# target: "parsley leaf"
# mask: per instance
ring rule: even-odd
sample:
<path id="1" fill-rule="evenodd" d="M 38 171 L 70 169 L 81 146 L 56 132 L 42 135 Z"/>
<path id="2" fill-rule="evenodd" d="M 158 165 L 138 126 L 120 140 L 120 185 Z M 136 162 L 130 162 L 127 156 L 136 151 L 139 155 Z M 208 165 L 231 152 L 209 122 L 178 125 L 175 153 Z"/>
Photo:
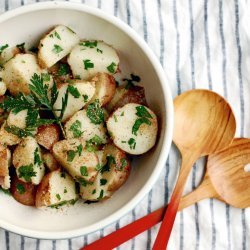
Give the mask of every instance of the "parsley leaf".
<path id="1" fill-rule="evenodd" d="M 61 52 L 62 50 L 63 52 L 63 48 L 56 44 L 54 44 L 54 46 L 52 50 L 53 52 L 57 54 Z"/>
<path id="2" fill-rule="evenodd" d="M 97 41 L 84 41 L 80 43 L 81 46 L 90 47 L 88 48 L 93 48 L 97 47 Z"/>
<path id="3" fill-rule="evenodd" d="M 69 68 L 67 64 L 60 64 L 58 72 L 57 71 L 58 76 L 63 76 L 69 74 Z"/>
<path id="4" fill-rule="evenodd" d="M 9 45 L 7 44 L 0 46 L 0 55 L 1 55 L 3 51 L 9 47 Z"/>
<path id="5" fill-rule="evenodd" d="M 147 118 L 153 118 L 146 108 L 143 106 L 137 106 L 136 109 L 137 110 L 136 115 L 140 117 Z"/>
<path id="6" fill-rule="evenodd" d="M 108 67 L 107 65 L 107 70 L 111 73 L 115 73 L 116 71 L 116 65 L 117 67 L 116 63 L 112 62 Z"/>
<path id="7" fill-rule="evenodd" d="M 31 182 L 31 177 L 37 176 L 36 175 L 36 173 L 33 168 L 33 164 L 29 164 L 31 165 L 27 165 L 19 167 L 18 170 L 19 175 L 17 176 L 20 178 L 24 178 L 25 181 L 30 182 Z"/>
<path id="8" fill-rule="evenodd" d="M 86 166 L 82 166 L 81 168 L 80 166 L 80 172 L 82 176 L 88 176 L 88 171 Z"/>
<path id="9" fill-rule="evenodd" d="M 67 153 L 67 160 L 68 162 L 72 162 L 74 159 L 76 155 L 76 152 L 72 150 L 69 150 Z"/>
<path id="10" fill-rule="evenodd" d="M 51 89 L 51 105 L 52 107 L 55 103 L 57 99 L 59 93 L 57 89 L 56 84 L 57 83 L 53 82 L 53 85 Z"/>
<path id="11" fill-rule="evenodd" d="M 144 123 L 148 125 L 151 125 L 151 123 L 149 119 L 142 117 L 143 118 L 138 118 L 135 122 L 132 128 L 132 134 L 133 134 L 137 136 L 137 131 L 138 131 L 140 126 Z"/>
<path id="12" fill-rule="evenodd" d="M 50 75 L 47 73 L 41 73 L 41 76 L 44 82 L 49 82 L 50 80 Z"/>
<path id="13" fill-rule="evenodd" d="M 94 136 L 94 137 L 87 141 L 86 142 L 86 150 L 90 152 L 97 151 L 97 147 L 102 144 L 103 144 L 103 142 L 101 138 L 97 135 Z"/>
<path id="14" fill-rule="evenodd" d="M 83 150 L 83 148 L 82 144 L 81 144 L 77 146 L 76 154 L 77 152 L 80 157 Z"/>
<path id="15" fill-rule="evenodd" d="M 134 138 L 130 138 L 128 142 L 128 143 L 130 147 L 130 149 L 135 149 L 136 145 L 136 142 Z"/>
<path id="16" fill-rule="evenodd" d="M 77 88 L 72 85 L 68 85 L 68 92 L 75 98 L 79 98 L 81 95 Z"/>
<path id="17" fill-rule="evenodd" d="M 99 197 L 97 199 L 99 200 L 103 198 L 104 194 L 104 190 L 101 190 L 100 193 Z"/>
<path id="18" fill-rule="evenodd" d="M 96 101 L 88 105 L 87 110 L 87 115 L 89 119 L 90 119 L 93 124 L 102 124 L 100 123 L 104 122 L 104 114 L 103 110 L 100 106 L 99 100 L 94 100 Z"/>
<path id="19" fill-rule="evenodd" d="M 107 183 L 107 179 L 100 179 L 100 184 L 101 186 L 106 184 Z"/>
<path id="20" fill-rule="evenodd" d="M 58 194 L 56 194 L 56 198 L 59 200 L 61 200 L 61 196 Z"/>
<path id="21" fill-rule="evenodd" d="M 20 183 L 17 183 L 16 186 L 16 188 L 19 194 L 24 194 L 26 191 L 24 185 Z"/>
<path id="22" fill-rule="evenodd" d="M 39 151 L 38 147 L 37 147 L 34 152 L 34 164 L 36 165 L 37 163 L 38 167 L 39 165 L 40 167 L 43 162 L 40 157 Z"/>
<path id="23" fill-rule="evenodd" d="M 61 39 L 61 38 L 59 34 L 58 35 L 57 31 L 54 32 L 55 37 L 59 39 L 60 41 Z"/>
<path id="24" fill-rule="evenodd" d="M 11 134 L 18 136 L 20 138 L 31 136 L 33 136 L 33 134 L 35 130 L 35 128 L 29 128 L 21 129 L 14 125 L 10 126 L 7 126 L 3 128 L 9 133 L 13 133 Z"/>
<path id="25" fill-rule="evenodd" d="M 84 65 L 84 69 L 87 70 L 91 68 L 94 68 L 94 63 L 92 63 L 90 59 L 85 59 L 87 60 L 83 60 Z"/>
<path id="26" fill-rule="evenodd" d="M 84 133 L 81 131 L 81 122 L 78 120 L 77 120 L 70 126 L 69 131 L 72 131 L 74 138 L 78 138 L 82 136 L 81 135 Z"/>

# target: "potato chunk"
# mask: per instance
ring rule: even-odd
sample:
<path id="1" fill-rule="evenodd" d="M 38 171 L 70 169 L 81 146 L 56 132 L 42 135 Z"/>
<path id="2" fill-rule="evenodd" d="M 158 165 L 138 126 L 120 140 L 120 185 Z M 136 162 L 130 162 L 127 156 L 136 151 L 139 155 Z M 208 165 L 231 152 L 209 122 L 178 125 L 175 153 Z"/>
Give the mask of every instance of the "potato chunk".
<path id="1" fill-rule="evenodd" d="M 83 140 L 77 139 L 71 139 L 69 140 L 63 140 L 56 143 L 53 147 L 53 154 L 56 159 L 61 165 L 61 166 L 67 170 L 72 177 L 80 182 L 93 182 L 97 174 L 97 170 L 96 167 L 99 163 L 97 155 L 94 152 L 90 152 L 85 149 L 85 144 Z"/>
<path id="2" fill-rule="evenodd" d="M 13 164 L 16 169 L 16 172 L 19 179 L 25 182 L 30 182 L 36 185 L 40 183 L 44 175 L 45 171 L 45 169 L 41 156 L 40 148 L 36 141 L 33 137 L 29 137 L 22 139 L 22 140 L 15 149 L 13 155 Z"/>
<path id="3" fill-rule="evenodd" d="M 20 49 L 19 49 L 16 47 L 9 47 L 6 43 L 5 47 L 6 47 L 2 52 L 1 54 L 0 52 L 0 65 L 2 65 L 2 66 L 17 54 L 20 53 Z"/>
<path id="4" fill-rule="evenodd" d="M 92 101 L 95 101 L 97 98 L 99 101 L 101 106 L 103 106 L 109 102 L 113 97 L 115 93 L 116 85 L 114 77 L 106 73 L 99 73 L 91 80 L 95 82 L 96 90 L 95 94 L 92 98 Z"/>
<path id="5" fill-rule="evenodd" d="M 58 141 L 59 141 L 60 131 L 60 129 L 58 125 L 54 124 L 49 124 L 51 125 L 43 125 L 38 128 L 38 133 L 37 131 L 36 139 L 38 143 L 39 144 L 45 148 L 49 150 L 51 150 L 54 144 Z"/>
<path id="6" fill-rule="evenodd" d="M 88 141 L 95 137 L 100 139 L 100 143 L 98 144 L 104 144 L 107 142 L 106 129 L 103 122 L 99 124 L 94 124 L 90 119 L 87 114 L 87 110 L 80 110 L 72 117 L 65 123 L 65 129 L 66 137 L 70 139 L 72 138 L 76 138 L 80 137 L 84 139 L 86 141 Z"/>
<path id="7" fill-rule="evenodd" d="M 52 153 L 48 152 L 42 154 L 42 158 L 46 167 L 48 168 L 50 172 L 55 170 L 59 168 L 60 168 L 59 164 L 54 157 Z"/>
<path id="8" fill-rule="evenodd" d="M 17 176 L 13 176 L 11 180 L 11 190 L 10 188 L 11 193 L 15 200 L 24 205 L 30 206 L 34 206 L 35 204 L 36 191 L 36 187 L 35 185 L 31 183 L 27 183 L 22 181 L 17 178 Z"/>
<path id="9" fill-rule="evenodd" d="M 2 125 L 0 129 L 0 140 L 1 144 L 8 146 L 12 146 L 17 144 L 22 140 L 19 137 L 9 132 L 8 133 L 6 129 L 7 125 L 7 122 L 5 121 Z"/>
<path id="10" fill-rule="evenodd" d="M 82 41 L 74 47 L 70 54 L 68 58 L 68 62 L 70 66 L 73 73 L 74 77 L 79 77 L 86 80 L 91 78 L 99 72 L 104 73 L 113 74 L 117 72 L 119 65 L 119 58 L 116 52 L 112 47 L 101 41 Z"/>
<path id="11" fill-rule="evenodd" d="M 31 78 L 32 78 L 34 74 L 42 75 L 43 76 L 47 76 L 47 72 L 46 71 L 42 71 L 37 63 L 37 60 L 35 55 L 29 54 L 17 54 L 17 55 L 8 61 L 4 66 L 4 70 L 2 76 L 2 78 L 11 94 L 16 95 L 21 92 L 25 94 L 29 94 L 30 92 L 29 88 L 29 84 L 31 84 Z M 44 81 L 44 83 L 49 85 L 50 86 L 52 82 L 51 83 L 52 78 L 51 80 L 48 74 L 48 77 L 43 77 Z"/>
<path id="12" fill-rule="evenodd" d="M 104 148 L 104 156 L 105 156 L 107 160 L 108 168 L 106 169 L 104 168 L 102 172 L 102 184 L 106 186 L 107 190 L 113 192 L 120 188 L 126 181 L 130 173 L 131 167 L 130 161 L 129 160 L 125 152 L 119 149 L 115 146 L 112 144 L 107 144 Z"/>
<path id="13" fill-rule="evenodd" d="M 75 184 L 72 178 L 66 173 L 59 169 L 52 172 L 51 172 L 45 176 L 40 184 L 39 184 L 36 195 L 36 207 L 49 206 L 56 206 L 61 205 L 68 204 L 77 200 L 78 196 L 76 193 Z"/>
<path id="14" fill-rule="evenodd" d="M 73 48 L 79 41 L 80 40 L 76 33 L 67 27 L 62 25 L 59 25 L 47 34 L 46 34 L 44 38 L 40 41 L 39 46 L 38 56 L 39 64 L 42 68 L 48 68 L 52 66 L 57 62 L 70 53 L 70 52 Z"/>
<path id="15" fill-rule="evenodd" d="M 130 103 L 122 107 L 117 109 L 110 117 L 107 122 L 107 126 L 108 130 L 111 135 L 115 145 L 126 152 L 132 154 L 137 155 L 145 153 L 153 147 L 156 141 L 158 127 L 157 118 L 155 114 L 148 108 L 142 105 Z"/>
<path id="16" fill-rule="evenodd" d="M 62 98 L 65 98 L 66 92 L 68 92 L 68 99 L 67 104 L 62 120 L 63 122 L 70 118 L 73 114 L 84 107 L 90 100 L 93 96 L 95 92 L 95 86 L 93 82 L 77 81 L 70 84 L 63 84 L 59 87 L 58 91 L 59 93 L 56 101 L 54 105 L 54 109 L 61 109 L 62 107 Z M 55 111 L 55 114 L 59 117 L 60 115 L 60 111 Z"/>
<path id="17" fill-rule="evenodd" d="M 12 111 L 10 112 L 8 117 L 7 120 L 7 125 L 10 126 L 15 126 L 21 129 L 24 129 L 26 126 L 26 121 L 28 110 L 23 110 L 17 113 L 15 113 Z"/>
<path id="18" fill-rule="evenodd" d="M 10 187 L 10 183 L 9 168 L 11 164 L 11 153 L 9 149 L 4 146 L 0 144 L 0 186 L 4 189 L 9 189 Z"/>
<path id="19" fill-rule="evenodd" d="M 146 101 L 144 88 L 140 86 L 134 86 L 127 89 L 125 87 L 121 86 L 117 88 L 115 93 L 112 99 L 108 104 L 106 107 L 109 112 L 111 112 L 117 109 L 118 108 L 123 106 L 129 103 L 135 103 L 143 105 L 147 105 Z"/>

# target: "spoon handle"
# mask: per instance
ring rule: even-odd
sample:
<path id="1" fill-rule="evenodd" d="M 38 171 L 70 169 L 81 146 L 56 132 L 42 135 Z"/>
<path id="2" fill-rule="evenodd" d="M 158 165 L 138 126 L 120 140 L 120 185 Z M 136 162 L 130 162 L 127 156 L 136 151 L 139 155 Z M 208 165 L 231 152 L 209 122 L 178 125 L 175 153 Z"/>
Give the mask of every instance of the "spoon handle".
<path id="1" fill-rule="evenodd" d="M 81 250 L 93 250 L 97 249 L 108 250 L 115 248 L 139 234 L 149 229 L 153 226 L 160 222 L 163 218 L 165 210 L 166 210 L 167 206 L 160 208 L 153 212 L 127 225 L 104 237 L 82 248 Z M 214 189 L 209 178 L 206 174 L 203 181 L 196 189 L 190 193 L 182 197 L 180 205 L 178 209 L 179 211 L 203 199 L 213 197 L 218 197 L 218 195 Z"/>
<path id="2" fill-rule="evenodd" d="M 169 204 L 166 211 L 161 225 L 157 236 L 152 249 L 155 250 L 161 250 L 166 249 L 171 233 L 174 223 L 180 202 L 181 198 L 184 188 L 186 182 L 192 167 L 195 161 L 198 157 L 194 157 L 194 155 L 190 155 L 186 154 L 187 155 L 182 155 L 182 162 L 179 176 L 178 177 L 177 182 L 175 187 Z"/>

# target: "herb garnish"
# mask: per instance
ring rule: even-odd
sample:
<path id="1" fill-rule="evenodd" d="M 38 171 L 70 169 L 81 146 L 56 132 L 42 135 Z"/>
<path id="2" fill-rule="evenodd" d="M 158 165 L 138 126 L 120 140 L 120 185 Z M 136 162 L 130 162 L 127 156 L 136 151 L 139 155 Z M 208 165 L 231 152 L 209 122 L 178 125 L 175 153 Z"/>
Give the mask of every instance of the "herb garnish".
<path id="1" fill-rule="evenodd" d="M 36 173 L 33 168 L 33 164 L 29 164 L 31 165 L 27 165 L 19 167 L 18 170 L 19 175 L 17 176 L 20 178 L 24 178 L 25 181 L 30 182 L 31 182 L 31 177 L 37 176 L 36 175 Z"/>
<path id="2" fill-rule="evenodd" d="M 103 198 L 104 194 L 104 190 L 101 190 L 100 193 L 99 197 L 97 199 L 99 200 Z"/>
<path id="3" fill-rule="evenodd" d="M 87 141 L 86 142 L 86 150 L 90 152 L 93 152 L 98 150 L 98 145 L 99 147 L 102 143 L 103 145 L 103 142 L 101 138 L 97 135 L 94 136 L 94 137 Z"/>
<path id="4" fill-rule="evenodd" d="M 125 84 L 125 89 L 128 89 L 136 85 L 135 84 L 134 82 L 140 82 L 140 80 L 141 80 L 139 76 L 132 74 L 130 74 L 131 79 L 124 78 L 123 81 L 127 82 L 126 86 Z"/>
<path id="5" fill-rule="evenodd" d="M 89 68 L 94 68 L 94 63 L 92 63 L 90 59 L 85 59 L 87 60 L 83 60 L 84 68 L 86 70 L 91 69 Z"/>
<path id="6" fill-rule="evenodd" d="M 75 138 L 77 138 L 82 137 L 80 136 L 84 133 L 81 131 L 81 122 L 78 120 L 77 120 L 70 126 L 69 131 L 72 131 L 74 139 Z"/>
<path id="7" fill-rule="evenodd" d="M 97 125 L 98 124 L 102 124 L 100 123 L 104 122 L 104 114 L 103 110 L 100 106 L 99 100 L 94 100 L 96 101 L 88 105 L 87 110 L 87 115 L 89 119 L 90 119 L 92 123 Z"/>
<path id="8" fill-rule="evenodd" d="M 79 44 L 79 45 L 91 48 L 93 48 L 97 47 L 97 41 L 84 41 Z"/>
<path id="9" fill-rule="evenodd" d="M 59 200 L 61 200 L 61 196 L 58 194 L 56 194 L 56 198 Z"/>
<path id="10" fill-rule="evenodd" d="M 128 143 L 130 147 L 130 149 L 135 149 L 136 145 L 136 142 L 134 138 L 130 138 L 128 142 Z"/>
<path id="11" fill-rule="evenodd" d="M 92 194 L 95 194 L 96 193 L 96 189 L 95 188 L 92 192 Z"/>
<path id="12" fill-rule="evenodd" d="M 81 144 L 77 146 L 76 154 L 77 152 L 80 157 L 83 150 L 83 148 L 82 144 Z"/>
<path id="13" fill-rule="evenodd" d="M 86 166 L 82 166 L 81 168 L 80 166 L 80 172 L 82 176 L 88 176 L 88 171 Z"/>
<path id="14" fill-rule="evenodd" d="M 56 44 L 54 44 L 54 46 L 52 50 L 53 52 L 57 54 L 61 52 L 62 50 L 63 52 L 63 48 Z"/>
<path id="15" fill-rule="evenodd" d="M 40 167 L 43 162 L 40 157 L 39 152 L 39 151 L 38 147 L 37 147 L 34 152 L 34 164 L 36 165 L 37 163 L 38 167 L 39 165 Z"/>
<path id="16" fill-rule="evenodd" d="M 68 92 L 75 98 L 79 98 L 81 95 L 78 89 L 72 85 L 68 85 Z"/>
<path id="17" fill-rule="evenodd" d="M 88 95 L 83 95 L 84 101 L 85 102 L 89 101 L 88 100 Z"/>
<path id="18" fill-rule="evenodd" d="M 69 69 L 67 64 L 60 64 L 58 72 L 57 71 L 58 76 L 63 76 L 68 74 L 69 73 Z"/>
<path id="19" fill-rule="evenodd" d="M 17 183 L 16 186 L 16 188 L 19 194 L 24 194 L 26 191 L 24 185 L 20 183 Z"/>
<path id="20" fill-rule="evenodd" d="M 0 55 L 1 55 L 3 51 L 9 47 L 9 45 L 7 44 L 0 46 Z"/>
<path id="21" fill-rule="evenodd" d="M 67 153 L 67 160 L 68 162 L 72 162 L 74 159 L 76 155 L 76 152 L 73 150 L 69 150 Z"/>
<path id="22" fill-rule="evenodd" d="M 97 48 L 97 50 L 96 48 L 97 52 L 102 54 L 103 52 L 101 49 Z"/>
<path id="23" fill-rule="evenodd" d="M 61 40 L 61 38 L 59 34 L 58 35 L 57 31 L 55 31 L 54 34 L 57 39 Z"/>
<path id="24" fill-rule="evenodd" d="M 132 134 L 136 135 L 137 137 L 137 132 L 142 124 L 144 123 L 148 125 L 151 125 L 151 121 L 147 118 L 153 118 L 146 108 L 143 106 L 137 106 L 136 109 L 137 110 L 136 114 L 139 118 L 138 117 L 134 124 L 132 128 Z"/>
<path id="25" fill-rule="evenodd" d="M 107 70 L 111 73 L 115 73 L 116 71 L 116 65 L 117 67 L 116 63 L 112 62 L 108 67 L 107 65 Z"/>
<path id="26" fill-rule="evenodd" d="M 49 82 L 50 80 L 50 75 L 47 73 L 42 73 L 41 76 L 44 82 Z"/>
<path id="27" fill-rule="evenodd" d="M 100 184 L 101 186 L 106 184 L 107 183 L 107 179 L 100 179 Z"/>

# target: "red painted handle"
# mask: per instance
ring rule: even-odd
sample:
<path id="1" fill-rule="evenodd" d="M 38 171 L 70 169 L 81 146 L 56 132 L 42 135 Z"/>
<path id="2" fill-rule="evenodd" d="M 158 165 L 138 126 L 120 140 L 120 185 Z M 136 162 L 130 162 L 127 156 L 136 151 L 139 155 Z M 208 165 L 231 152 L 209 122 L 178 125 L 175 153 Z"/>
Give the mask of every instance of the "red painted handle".
<path id="1" fill-rule="evenodd" d="M 150 228 L 158 223 L 162 220 L 166 207 L 163 207 L 159 209 L 133 222 L 122 228 L 121 228 L 114 232 L 80 249 L 83 250 L 95 250 L 100 249 L 105 250 L 109 250 L 113 249 L 132 238 Z"/>

